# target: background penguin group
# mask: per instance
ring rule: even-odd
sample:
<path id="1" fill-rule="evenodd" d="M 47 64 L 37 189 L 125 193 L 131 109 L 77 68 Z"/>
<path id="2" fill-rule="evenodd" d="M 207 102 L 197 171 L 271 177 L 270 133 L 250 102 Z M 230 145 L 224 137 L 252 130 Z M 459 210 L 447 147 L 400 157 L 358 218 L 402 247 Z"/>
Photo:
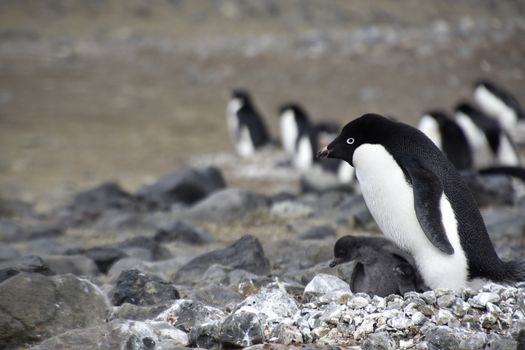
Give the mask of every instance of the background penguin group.
<path id="1" fill-rule="evenodd" d="M 330 174 L 335 178 L 337 183 L 343 185 L 351 185 L 355 178 L 353 169 L 348 163 L 338 160 L 320 160 L 316 158 L 320 140 L 326 141 L 334 138 L 340 130 L 340 125 L 334 122 L 324 121 L 316 124 L 312 122 L 306 110 L 297 103 L 288 103 L 281 106 L 278 111 L 281 144 L 293 167 L 304 175 L 315 169 L 325 174 Z M 261 115 L 257 110 L 247 90 L 243 89 L 233 89 L 227 108 L 227 122 L 236 155 L 244 158 L 252 156 L 259 150 L 272 143 L 264 121 Z"/>

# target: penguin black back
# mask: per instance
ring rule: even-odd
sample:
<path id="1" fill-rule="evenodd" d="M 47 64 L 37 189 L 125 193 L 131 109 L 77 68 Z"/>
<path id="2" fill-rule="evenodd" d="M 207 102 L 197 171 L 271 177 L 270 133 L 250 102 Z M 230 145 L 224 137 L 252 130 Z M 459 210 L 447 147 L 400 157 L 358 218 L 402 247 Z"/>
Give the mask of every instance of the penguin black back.
<path id="1" fill-rule="evenodd" d="M 496 154 L 498 150 L 500 141 L 500 133 L 503 131 L 498 121 L 488 116 L 470 104 L 465 102 L 462 102 L 456 106 L 455 110 L 469 117 L 472 121 L 479 129 L 483 131 L 489 143 L 491 149 L 494 154 Z"/>
<path id="2" fill-rule="evenodd" d="M 493 82 L 486 80 L 479 80 L 474 83 L 474 89 L 477 89 L 483 87 L 499 99 L 506 105 L 513 110 L 514 110 L 518 119 L 525 119 L 525 112 L 523 108 L 514 95 L 507 90 Z"/>
<path id="3" fill-rule="evenodd" d="M 437 145 L 451 162 L 458 170 L 462 170 L 471 169 L 473 165 L 472 152 L 469 142 L 460 126 L 450 117 L 444 112 L 436 110 L 425 112 L 421 119 L 428 118 L 432 118 L 438 126 L 440 135 L 440 145 Z"/>
<path id="4" fill-rule="evenodd" d="M 265 124 L 259 112 L 253 103 L 250 93 L 244 89 L 232 89 L 232 99 L 237 99 L 241 102 L 241 106 L 237 112 L 237 116 L 239 125 L 239 129 L 244 126 L 248 128 L 253 145 L 257 148 L 265 145 L 271 141 Z"/>

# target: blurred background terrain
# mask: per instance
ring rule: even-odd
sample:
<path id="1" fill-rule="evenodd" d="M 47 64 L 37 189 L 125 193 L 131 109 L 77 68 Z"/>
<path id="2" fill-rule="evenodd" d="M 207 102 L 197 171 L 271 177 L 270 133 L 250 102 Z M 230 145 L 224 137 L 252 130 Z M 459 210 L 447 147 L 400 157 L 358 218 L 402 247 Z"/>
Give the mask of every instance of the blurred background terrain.
<path id="1" fill-rule="evenodd" d="M 34 201 L 47 200 L 109 180 L 116 180 L 129 190 L 189 162 L 196 155 L 231 151 L 225 121 L 225 110 L 230 88 L 240 86 L 250 89 L 273 134 L 277 135 L 277 106 L 291 99 L 302 103 L 316 120 L 328 118 L 346 122 L 366 112 L 386 113 L 411 123 L 428 108 L 452 108 L 461 98 L 470 98 L 472 81 L 481 77 L 492 79 L 513 91 L 521 102 L 525 103 L 525 2 L 518 0 L 371 1 L 301 0 L 90 0 L 0 0 L 0 195 Z"/>

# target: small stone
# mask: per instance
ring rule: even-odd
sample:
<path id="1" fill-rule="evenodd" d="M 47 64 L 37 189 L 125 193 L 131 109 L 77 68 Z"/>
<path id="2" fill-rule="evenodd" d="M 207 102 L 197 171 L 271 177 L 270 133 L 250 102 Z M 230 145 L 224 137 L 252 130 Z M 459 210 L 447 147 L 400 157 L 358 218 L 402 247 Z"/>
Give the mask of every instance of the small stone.
<path id="1" fill-rule="evenodd" d="M 282 323 L 275 327 L 270 336 L 270 342 L 274 342 L 280 344 L 286 345 L 295 344 L 301 344 L 303 341 L 303 335 L 299 329 L 291 325 Z"/>
<path id="2" fill-rule="evenodd" d="M 469 298 L 469 303 L 473 306 L 479 308 L 485 308 L 487 303 L 489 302 L 493 303 L 497 303 L 500 301 L 500 297 L 498 294 L 489 292 L 482 292 L 470 299 Z"/>
<path id="3" fill-rule="evenodd" d="M 487 329 L 491 329 L 497 322 L 497 316 L 491 313 L 486 313 L 480 316 L 480 321 L 483 328 Z"/>
<path id="4" fill-rule="evenodd" d="M 227 317 L 223 322 L 221 326 L 220 340 L 224 347 L 245 347 L 263 343 L 265 339 L 261 320 L 256 314 L 248 312 L 236 312 Z"/>
<path id="5" fill-rule="evenodd" d="M 350 292 L 350 288 L 348 284 L 337 277 L 332 275 L 322 274 L 318 274 L 308 283 L 304 290 L 304 294 L 323 294 L 334 291 L 341 290 L 346 292 Z"/>
<path id="6" fill-rule="evenodd" d="M 449 311 L 448 310 L 440 309 L 437 314 L 436 317 L 436 323 L 439 325 L 446 325 L 450 323 L 451 321 L 455 319 L 454 315 Z"/>
<path id="7" fill-rule="evenodd" d="M 364 341 L 362 345 L 363 350 L 387 350 L 396 348 L 395 342 L 390 336 L 388 332 L 377 332 L 379 333 L 370 334 Z"/>
<path id="8" fill-rule="evenodd" d="M 437 299 L 437 303 L 440 308 L 447 308 L 451 306 L 455 301 L 456 300 L 455 296 L 446 294 L 442 296 Z"/>
<path id="9" fill-rule="evenodd" d="M 318 339 L 326 335 L 330 330 L 330 328 L 326 326 L 321 326 L 316 328 L 315 327 L 312 331 L 312 336 L 313 334 L 314 338 Z"/>
<path id="10" fill-rule="evenodd" d="M 470 305 L 461 299 L 457 298 L 451 308 L 454 315 L 455 315 L 459 317 L 463 317 L 468 311 L 470 309 Z"/>
<path id="11" fill-rule="evenodd" d="M 406 340 L 401 339 L 399 342 L 399 349 L 409 349 L 413 347 L 415 343 L 414 339 L 410 339 Z"/>
<path id="12" fill-rule="evenodd" d="M 438 349 L 443 350 L 454 350 L 458 349 L 460 341 L 457 336 L 451 328 L 444 326 L 440 326 L 429 329 L 425 334 L 425 340 L 434 346 Z"/>
<path id="13" fill-rule="evenodd" d="M 463 350 L 472 350 L 483 349 L 485 344 L 487 341 L 486 335 L 483 333 L 471 333 L 473 334 L 469 334 L 462 339 L 460 343 L 459 348 Z"/>
<path id="14" fill-rule="evenodd" d="M 427 291 L 421 294 L 421 298 L 428 304 L 434 304 L 436 301 L 436 296 L 434 292 L 435 291 Z"/>
<path id="15" fill-rule="evenodd" d="M 375 321 L 373 319 L 369 318 L 365 318 L 361 324 L 360 325 L 356 330 L 354 334 L 355 339 L 360 339 L 369 334 L 374 332 Z"/>
<path id="16" fill-rule="evenodd" d="M 369 301 L 365 298 L 361 297 L 354 297 L 349 300 L 347 304 L 350 308 L 355 309 L 360 309 L 365 307 L 369 305 Z"/>
<path id="17" fill-rule="evenodd" d="M 412 321 L 415 325 L 420 326 L 424 324 L 428 319 L 424 314 L 420 312 L 417 312 L 413 314 L 411 318 Z"/>
<path id="18" fill-rule="evenodd" d="M 403 330 L 408 328 L 413 325 L 413 323 L 411 319 L 403 317 L 397 317 L 391 319 L 387 321 L 387 324 L 392 327 L 399 330 Z"/>

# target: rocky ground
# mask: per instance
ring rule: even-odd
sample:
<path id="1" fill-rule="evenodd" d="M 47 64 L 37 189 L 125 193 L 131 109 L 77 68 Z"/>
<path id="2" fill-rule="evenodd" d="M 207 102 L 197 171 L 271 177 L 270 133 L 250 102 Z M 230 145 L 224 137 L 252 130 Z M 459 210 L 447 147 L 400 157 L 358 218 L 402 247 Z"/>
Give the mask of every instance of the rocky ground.
<path id="1" fill-rule="evenodd" d="M 291 347 L 389 349 L 514 349 L 525 344 L 525 285 L 503 286 L 491 283 L 479 291 L 412 291 L 380 296 L 350 290 L 355 262 L 329 268 L 336 239 L 347 234 L 378 236 L 379 232 L 357 188 L 307 192 L 279 149 L 269 148 L 252 159 L 241 160 L 230 154 L 224 112 L 229 89 L 233 86 L 249 87 L 275 135 L 277 106 L 290 99 L 302 102 L 316 120 L 327 117 L 344 122 L 364 112 L 377 111 L 414 123 L 420 112 L 432 107 L 450 108 L 460 99 L 470 97 L 472 81 L 481 76 L 491 78 L 518 92 L 525 88 L 525 26 L 521 1 L 493 1 L 395 2 L 300 1 L 191 1 L 99 1 L 95 2 L 46 0 L 37 2 L 0 2 L 0 349 L 173 349 L 185 347 L 270 349 Z M 520 185 L 504 177 L 464 175 L 477 200 L 498 253 L 504 260 L 522 258 L 525 247 L 525 202 Z M 378 276 L 381 284 L 390 279 Z"/>

